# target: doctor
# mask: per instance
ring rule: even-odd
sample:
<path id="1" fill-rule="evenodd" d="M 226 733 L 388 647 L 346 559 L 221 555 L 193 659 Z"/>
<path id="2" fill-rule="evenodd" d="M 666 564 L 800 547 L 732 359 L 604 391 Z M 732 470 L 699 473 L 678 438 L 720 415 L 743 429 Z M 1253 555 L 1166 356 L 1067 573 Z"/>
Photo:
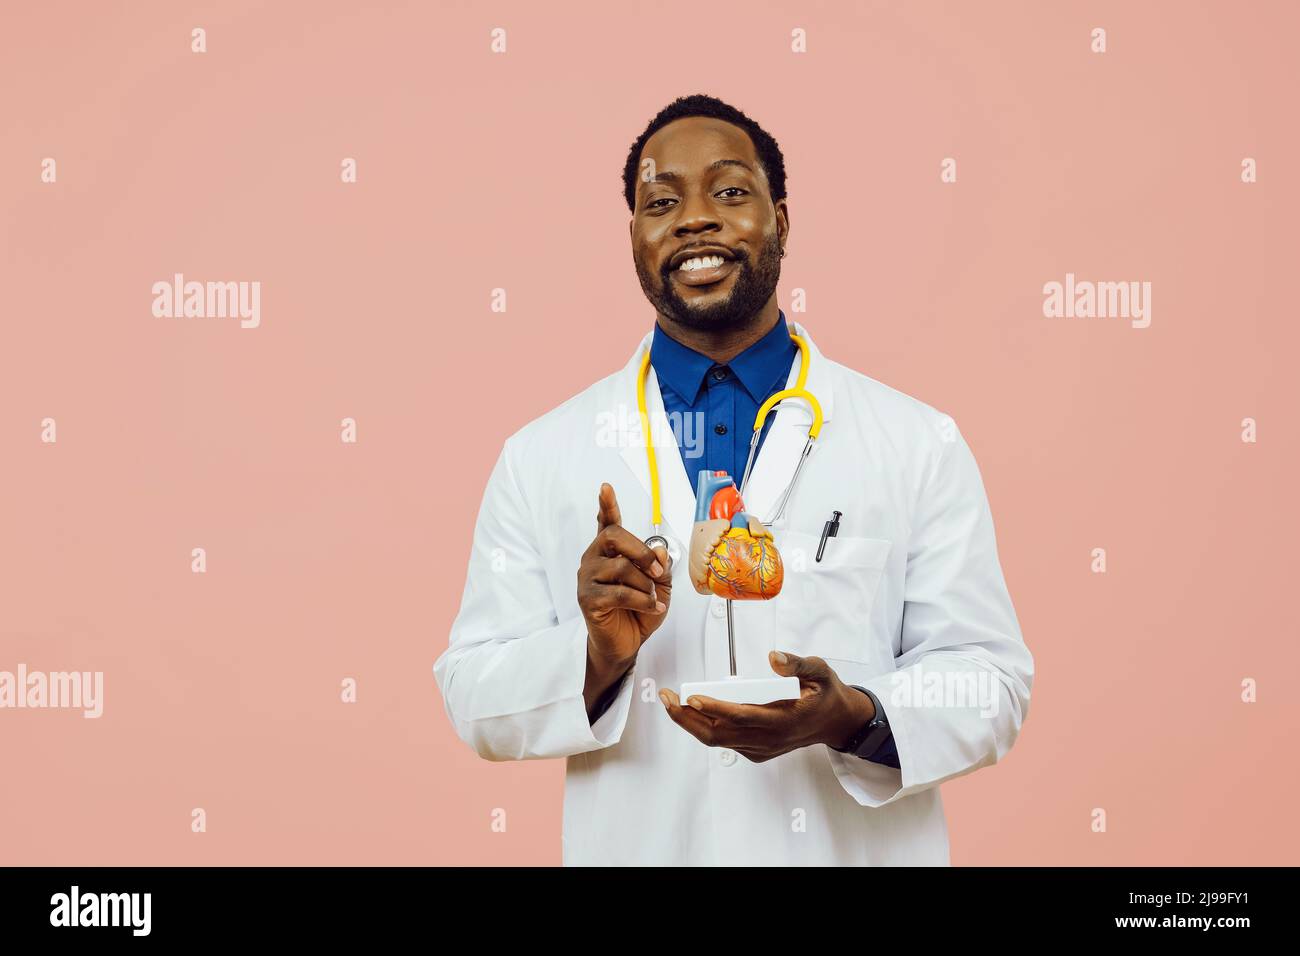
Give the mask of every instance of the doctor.
<path id="1" fill-rule="evenodd" d="M 783 159 L 777 143 L 745 114 L 709 96 L 674 101 L 652 121 L 630 150 L 624 176 L 634 266 L 657 318 L 624 367 L 507 438 L 490 476 L 477 520 L 462 604 L 434 673 L 456 733 L 487 760 L 567 757 L 563 826 L 564 864 L 935 865 L 950 861 L 939 784 L 1002 759 L 1015 741 L 1027 713 L 1033 669 L 1000 569 L 990 511 L 974 457 L 952 418 L 821 355 L 808 330 L 780 312 L 776 289 L 790 228 Z M 791 332 L 803 337 L 809 353 L 806 386 L 823 408 L 823 429 L 781 516 L 769 525 L 786 566 L 784 588 L 773 600 L 733 602 L 738 675 L 797 675 L 802 699 L 755 706 L 677 697 L 682 682 L 723 679 L 730 671 L 724 600 L 694 591 L 684 557 L 646 546 L 652 523 L 651 468 L 635 409 L 641 360 L 651 350 L 645 392 L 660 487 L 664 536 L 677 545 L 692 533 L 695 476 L 702 467 L 742 477 L 756 410 L 770 394 L 796 384 L 801 357 Z M 807 404 L 789 401 L 767 418 L 744 497 L 747 512 L 768 520 L 794 475 L 812 419 Z M 837 534 L 821 539 L 832 512 L 840 512 Z"/>

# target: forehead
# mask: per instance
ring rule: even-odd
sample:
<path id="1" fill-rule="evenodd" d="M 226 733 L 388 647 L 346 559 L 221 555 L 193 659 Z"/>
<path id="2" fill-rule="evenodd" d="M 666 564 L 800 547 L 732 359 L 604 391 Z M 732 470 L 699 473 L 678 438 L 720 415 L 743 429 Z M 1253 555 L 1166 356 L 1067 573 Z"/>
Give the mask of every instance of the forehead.
<path id="1" fill-rule="evenodd" d="M 652 158 L 657 169 L 690 175 L 700 173 L 719 159 L 737 159 L 745 162 L 761 177 L 762 173 L 753 142 L 744 130 L 728 122 L 708 117 L 687 117 L 670 123 L 655 132 L 644 145 L 640 159 Z"/>

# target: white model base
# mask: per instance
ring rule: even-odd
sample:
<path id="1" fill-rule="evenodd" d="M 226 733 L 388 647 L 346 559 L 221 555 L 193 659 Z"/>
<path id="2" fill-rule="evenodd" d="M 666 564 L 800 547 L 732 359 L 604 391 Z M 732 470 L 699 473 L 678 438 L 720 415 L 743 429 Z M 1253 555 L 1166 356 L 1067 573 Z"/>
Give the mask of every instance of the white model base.
<path id="1" fill-rule="evenodd" d="M 800 685 L 797 677 L 773 677 L 758 678 L 729 677 L 721 680 L 686 682 L 681 687 L 680 700 L 684 706 L 691 695 L 697 695 L 738 704 L 764 704 L 782 700 L 798 700 L 800 696 Z"/>

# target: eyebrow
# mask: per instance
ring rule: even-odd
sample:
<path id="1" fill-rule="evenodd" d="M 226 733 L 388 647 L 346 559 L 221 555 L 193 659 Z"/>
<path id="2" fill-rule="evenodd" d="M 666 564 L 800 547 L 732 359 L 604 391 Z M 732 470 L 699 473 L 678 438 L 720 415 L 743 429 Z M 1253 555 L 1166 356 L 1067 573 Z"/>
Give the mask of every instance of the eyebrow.
<path id="1" fill-rule="evenodd" d="M 720 159 L 713 162 L 706 171 L 710 171 L 729 166 L 739 166 L 754 175 L 753 169 L 746 163 L 737 159 Z M 685 178 L 679 173 L 670 171 L 658 172 L 651 182 L 681 181 Z"/>

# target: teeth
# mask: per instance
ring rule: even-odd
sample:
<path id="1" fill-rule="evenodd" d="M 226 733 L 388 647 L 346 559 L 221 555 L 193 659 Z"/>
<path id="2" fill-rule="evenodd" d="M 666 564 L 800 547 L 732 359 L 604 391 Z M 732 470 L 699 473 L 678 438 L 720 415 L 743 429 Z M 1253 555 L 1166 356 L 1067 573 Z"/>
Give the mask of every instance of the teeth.
<path id="1" fill-rule="evenodd" d="M 682 271 L 694 271 L 698 269 L 720 267 L 726 260 L 721 256 L 717 255 L 709 256 L 696 257 L 683 261 L 678 268 Z"/>

